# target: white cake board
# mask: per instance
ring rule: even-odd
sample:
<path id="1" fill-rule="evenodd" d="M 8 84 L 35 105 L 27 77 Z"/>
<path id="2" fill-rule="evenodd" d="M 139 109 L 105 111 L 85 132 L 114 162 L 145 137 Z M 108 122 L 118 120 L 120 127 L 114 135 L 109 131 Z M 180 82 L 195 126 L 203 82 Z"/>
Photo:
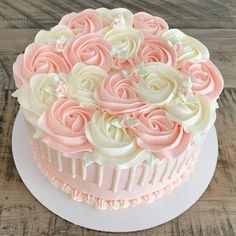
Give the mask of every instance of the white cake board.
<path id="1" fill-rule="evenodd" d="M 113 211 L 111 210 L 99 210 L 87 205 L 82 202 L 73 201 L 68 195 L 51 185 L 45 176 L 41 174 L 33 159 L 32 152 L 28 139 L 22 113 L 20 111 L 16 118 L 13 129 L 12 142 L 13 155 L 16 166 L 20 176 L 29 190 L 44 206 L 57 215 L 66 220 L 78 225 L 91 229 L 113 232 L 125 232 L 142 230 L 157 226 L 173 219 L 183 213 L 197 201 L 206 189 L 212 178 L 216 167 L 218 152 L 218 144 L 216 131 L 214 127 L 210 130 L 203 145 L 198 162 L 194 170 L 190 175 L 189 179 L 180 186 L 174 189 L 172 193 L 161 198 L 146 206 L 142 206 L 134 208 L 130 208 Z"/>

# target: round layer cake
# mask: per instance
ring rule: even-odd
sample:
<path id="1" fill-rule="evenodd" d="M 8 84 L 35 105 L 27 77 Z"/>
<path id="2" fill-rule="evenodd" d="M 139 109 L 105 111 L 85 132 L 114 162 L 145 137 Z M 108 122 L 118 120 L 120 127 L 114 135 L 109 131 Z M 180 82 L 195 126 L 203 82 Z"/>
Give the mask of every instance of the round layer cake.
<path id="1" fill-rule="evenodd" d="M 119 209 L 149 203 L 167 193 L 187 179 L 197 160 L 203 140 L 216 118 L 217 99 L 223 88 L 223 79 L 217 67 L 209 60 L 210 56 L 207 47 L 197 40 L 176 29 L 170 29 L 165 19 L 142 12 L 134 13 L 124 8 L 110 9 L 101 8 L 97 9 L 87 9 L 78 13 L 74 12 L 64 16 L 57 25 L 48 31 L 42 30 L 38 32 L 33 43 L 26 47 L 24 54 L 18 56 L 13 67 L 15 83 L 18 89 L 13 94 L 18 100 L 25 119 L 36 162 L 42 172 L 52 184 L 66 192 L 75 200 L 83 201 L 100 209 Z"/>

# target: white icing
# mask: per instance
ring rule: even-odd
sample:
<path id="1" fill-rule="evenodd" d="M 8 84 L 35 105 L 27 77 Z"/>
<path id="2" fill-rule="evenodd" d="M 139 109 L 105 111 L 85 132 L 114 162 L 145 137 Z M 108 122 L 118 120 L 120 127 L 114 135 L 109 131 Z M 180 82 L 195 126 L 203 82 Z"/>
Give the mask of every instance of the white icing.
<path id="1" fill-rule="evenodd" d="M 38 130 L 33 137 L 36 137 L 40 136 L 40 132 L 37 126 L 37 122 L 40 115 L 50 106 L 57 100 L 57 94 L 56 89 L 62 80 L 62 75 L 52 73 L 47 74 L 37 74 L 32 77 L 29 83 L 24 85 L 13 93 L 13 96 L 17 97 L 21 107 L 23 113 L 25 118 Z"/>
<path id="2" fill-rule="evenodd" d="M 216 114 L 215 110 L 216 108 L 215 103 L 210 103 L 208 99 L 203 97 L 193 97 L 193 96 L 188 99 L 184 100 L 178 98 L 172 103 L 165 106 L 166 114 L 170 119 L 175 121 L 183 126 L 187 133 L 188 132 L 196 134 L 194 133 L 199 133 L 203 132 L 207 130 L 211 127 L 214 122 L 216 118 Z"/>
<path id="3" fill-rule="evenodd" d="M 87 124 L 85 128 L 85 132 L 87 137 L 89 141 L 92 145 L 94 150 L 92 153 L 85 152 L 82 158 L 91 160 L 102 165 L 111 164 L 114 166 L 121 168 L 128 168 L 142 162 L 147 157 L 149 153 L 141 149 L 137 146 L 136 141 L 133 135 L 129 129 L 119 128 L 113 125 L 112 124 L 112 120 L 116 117 L 104 112 L 96 111 L 93 115 L 92 119 Z"/>
<path id="4" fill-rule="evenodd" d="M 40 43 L 42 43 L 54 46 L 55 47 L 57 51 L 61 52 L 62 51 L 64 46 L 67 41 L 75 36 L 72 31 L 71 29 L 64 25 L 57 25 L 54 27 L 49 30 L 51 31 L 41 30 L 36 34 L 35 38 L 35 42 Z"/>
<path id="5" fill-rule="evenodd" d="M 81 63 L 78 63 L 74 65 L 67 78 L 67 82 L 69 87 L 69 92 L 70 96 L 75 98 L 79 101 L 81 105 L 88 106 L 96 105 L 95 104 L 95 102 L 93 98 L 93 93 L 95 88 L 99 85 L 100 85 L 103 79 L 107 78 L 108 75 L 107 75 L 106 71 L 99 67 L 95 66 L 86 65 Z"/>
<path id="6" fill-rule="evenodd" d="M 140 44 L 143 39 L 143 36 L 141 32 L 131 27 L 123 26 L 119 27 L 115 27 L 107 32 L 104 37 L 111 43 L 112 47 L 112 52 L 111 50 L 112 55 L 122 59 L 127 59 L 135 55 L 135 54 L 138 49 Z"/>
<path id="7" fill-rule="evenodd" d="M 196 39 L 185 34 L 181 31 L 177 29 L 170 29 L 162 32 L 161 35 L 166 38 L 174 45 L 176 45 L 176 43 L 180 44 L 181 48 L 179 51 L 177 48 L 177 64 L 181 64 L 183 61 L 188 60 L 193 61 L 191 62 L 197 61 L 203 59 L 209 59 L 210 55 L 208 50 L 206 46 Z"/>
<path id="8" fill-rule="evenodd" d="M 162 106 L 172 101 L 177 95 L 178 89 L 182 82 L 182 76 L 179 72 L 169 65 L 161 63 L 148 63 L 143 65 L 142 69 L 139 73 L 139 80 L 132 85 L 136 91 L 142 98 L 145 102 L 154 104 L 158 106 Z"/>
<path id="9" fill-rule="evenodd" d="M 133 16 L 132 12 L 125 8 L 120 8 L 110 9 L 112 10 L 105 8 L 98 8 L 96 10 L 102 19 L 105 29 L 110 27 L 117 26 L 130 26 L 130 28 L 133 24 Z"/>

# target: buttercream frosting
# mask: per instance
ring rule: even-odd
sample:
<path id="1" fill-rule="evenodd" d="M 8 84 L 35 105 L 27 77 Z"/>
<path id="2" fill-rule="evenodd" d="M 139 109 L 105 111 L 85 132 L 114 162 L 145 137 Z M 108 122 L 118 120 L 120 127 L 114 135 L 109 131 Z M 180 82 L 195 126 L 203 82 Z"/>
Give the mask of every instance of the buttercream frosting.
<path id="1" fill-rule="evenodd" d="M 179 72 L 169 65 L 162 63 L 145 63 L 142 67 L 138 68 L 139 70 L 139 79 L 132 84 L 134 89 L 146 103 L 154 104 L 159 107 L 161 107 L 170 102 L 175 98 L 179 88 L 182 82 L 182 76 Z"/>
<path id="2" fill-rule="evenodd" d="M 107 165 L 111 164 L 116 166 L 120 168 L 128 168 L 141 162 L 147 158 L 148 153 L 137 146 L 136 141 L 131 129 L 116 127 L 112 122 L 116 117 L 105 112 L 96 111 L 93 115 L 91 120 L 86 124 L 85 131 L 87 137 L 89 141 L 93 147 L 93 152 L 89 153 L 84 153 L 84 158 L 92 160 L 98 163 L 103 165 Z"/>
<path id="3" fill-rule="evenodd" d="M 56 101 L 52 106 L 41 115 L 37 123 L 38 127 L 43 130 L 44 134 L 42 140 L 50 147 L 60 152 L 64 155 L 69 157 L 73 156 L 78 157 L 83 151 L 91 152 L 92 148 L 85 135 L 84 128 L 86 124 L 91 118 L 93 111 L 92 109 L 86 108 L 81 107 L 79 103 L 75 100 L 69 99 L 61 99 Z"/>
<path id="4" fill-rule="evenodd" d="M 187 178 L 188 170 L 178 178 L 172 173 L 174 168 L 182 171 L 192 160 L 192 153 L 199 149 L 209 129 L 216 119 L 217 100 L 223 88 L 223 79 L 220 72 L 210 59 L 209 51 L 206 46 L 196 39 L 177 29 L 170 29 L 163 18 L 143 12 L 134 13 L 124 8 L 109 9 L 101 8 L 97 9 L 87 9 L 80 12 L 73 12 L 64 16 L 56 26 L 48 30 L 42 30 L 38 32 L 33 43 L 26 47 L 24 54 L 18 56 L 13 66 L 13 73 L 17 90 L 13 96 L 17 97 L 26 121 L 32 125 L 31 135 L 39 145 L 40 152 L 47 161 L 42 162 L 56 164 L 60 174 L 50 177 L 51 182 L 70 193 L 73 199 L 82 200 L 103 209 L 107 208 L 118 209 L 122 207 L 136 206 L 144 202 L 150 202 L 173 189 L 178 183 Z M 108 196 L 116 196 L 126 189 L 129 194 L 135 194 L 147 184 L 155 186 L 155 179 L 157 175 L 161 182 L 176 180 L 161 189 L 157 187 L 157 191 L 129 201 L 125 199 L 103 201 L 102 185 L 109 176 L 112 180 L 107 191 Z M 96 197 L 91 194 L 86 194 L 66 183 L 65 178 L 77 179 L 79 171 L 84 185 L 95 176 L 92 169 L 96 167 L 96 183 L 93 183 L 101 195 Z M 119 179 L 126 178 L 130 179 L 121 189 L 118 185 Z M 138 181 L 136 190 L 131 192 L 133 181 Z M 106 168 L 113 168 L 114 172 L 110 172 Z M 158 166 L 164 171 L 162 175 Z"/>

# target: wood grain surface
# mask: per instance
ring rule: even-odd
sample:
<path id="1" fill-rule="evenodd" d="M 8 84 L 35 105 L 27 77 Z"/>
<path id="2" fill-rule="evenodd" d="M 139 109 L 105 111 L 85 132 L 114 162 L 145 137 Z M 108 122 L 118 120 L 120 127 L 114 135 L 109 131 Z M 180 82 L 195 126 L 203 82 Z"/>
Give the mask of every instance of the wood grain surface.
<path id="1" fill-rule="evenodd" d="M 76 226 L 51 213 L 34 198 L 22 182 L 14 165 L 11 149 L 11 136 L 13 124 L 18 108 L 17 101 L 11 95 L 15 88 L 12 76 L 12 64 L 18 54 L 23 52 L 25 47 L 32 41 L 37 31 L 42 28 L 47 29 L 55 25 L 64 14 L 74 11 L 80 11 L 87 8 L 109 7 L 107 8 L 126 7 L 134 12 L 143 11 L 163 17 L 169 24 L 171 28 L 178 28 L 202 41 L 209 49 L 212 59 L 222 72 L 225 82 L 225 87 L 219 101 L 220 108 L 217 113 L 216 127 L 219 141 L 219 158 L 215 174 L 208 188 L 198 202 L 182 215 L 163 225 L 148 230 L 120 235 L 145 236 L 170 236 L 174 235 L 183 236 L 201 235 L 214 236 L 232 236 L 236 234 L 236 0 L 215 0 L 201 1 L 195 0 L 181 1 L 121 0 L 117 1 L 105 0 L 18 0 L 0 0 L 0 235 L 56 235 L 107 236 L 116 234 L 95 231 Z"/>

